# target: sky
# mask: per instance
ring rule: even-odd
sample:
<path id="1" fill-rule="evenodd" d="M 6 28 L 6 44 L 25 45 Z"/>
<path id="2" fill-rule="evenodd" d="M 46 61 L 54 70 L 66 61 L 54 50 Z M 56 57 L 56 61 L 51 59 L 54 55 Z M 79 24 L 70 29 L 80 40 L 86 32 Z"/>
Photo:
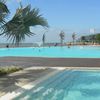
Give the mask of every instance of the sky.
<path id="1" fill-rule="evenodd" d="M 89 31 L 95 29 L 95 33 L 98 32 L 100 32 L 100 21 L 99 23 L 100 15 L 100 0 L 21 0 L 24 7 L 25 6 L 29 4 L 31 4 L 32 8 L 34 8 L 35 7 L 40 9 L 40 13 L 46 20 L 47 18 L 48 23 L 50 27 L 46 31 L 44 28 L 40 27 L 35 27 L 31 28 L 31 31 L 35 33 L 36 33 L 36 35 L 30 38 L 26 37 L 26 40 L 23 42 L 41 42 L 42 38 L 42 36 L 45 32 L 46 36 L 46 41 L 49 42 L 58 42 L 60 41 L 59 34 L 62 30 L 65 32 L 65 37 L 66 35 L 65 41 L 70 41 L 72 40 L 71 36 L 73 32 L 76 32 L 77 36 L 78 39 L 80 36 L 85 34 L 86 35 L 94 32 Z M 7 5 L 11 13 L 8 19 L 11 19 L 15 13 L 16 10 L 19 6 L 18 0 L 8 0 L 7 3 Z M 1 40 L 0 43 L 3 39 L 4 42 L 4 40 L 2 37 L 0 40 Z"/>

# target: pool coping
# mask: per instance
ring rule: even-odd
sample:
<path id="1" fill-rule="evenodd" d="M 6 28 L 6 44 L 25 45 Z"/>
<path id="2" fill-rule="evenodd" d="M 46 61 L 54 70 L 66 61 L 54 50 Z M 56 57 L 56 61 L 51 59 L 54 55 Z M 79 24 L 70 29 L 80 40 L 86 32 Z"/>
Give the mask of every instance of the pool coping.
<path id="1" fill-rule="evenodd" d="M 52 67 L 50 66 L 59 67 L 66 67 L 64 66 L 69 67 L 100 67 L 100 58 L 49 58 L 35 57 L 0 57 L 0 67 L 2 66 L 6 66 L 6 65 L 10 66 L 14 65 L 12 66 L 22 66 L 23 68 L 35 66 L 45 66 Z"/>

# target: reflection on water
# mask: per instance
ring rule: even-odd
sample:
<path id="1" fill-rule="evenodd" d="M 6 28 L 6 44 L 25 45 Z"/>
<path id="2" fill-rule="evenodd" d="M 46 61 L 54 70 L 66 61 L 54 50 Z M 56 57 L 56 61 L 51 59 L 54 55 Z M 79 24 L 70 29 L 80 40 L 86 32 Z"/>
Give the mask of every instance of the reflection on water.
<path id="1" fill-rule="evenodd" d="M 36 87 L 26 91 L 18 97 L 13 100 L 19 100 L 23 98 L 25 100 L 100 100 L 100 73 L 95 71 L 81 71 L 65 70 L 61 72 L 52 77 L 37 85 Z"/>

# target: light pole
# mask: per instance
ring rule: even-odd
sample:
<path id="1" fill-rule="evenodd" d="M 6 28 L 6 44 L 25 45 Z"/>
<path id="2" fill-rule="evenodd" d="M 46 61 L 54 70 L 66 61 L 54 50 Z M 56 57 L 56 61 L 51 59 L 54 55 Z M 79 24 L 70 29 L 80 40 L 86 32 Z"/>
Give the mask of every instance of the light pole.
<path id="1" fill-rule="evenodd" d="M 42 38 L 43 46 L 45 45 L 45 33 L 44 33 Z"/>
<path id="2" fill-rule="evenodd" d="M 95 33 L 95 29 L 93 28 L 94 29 L 90 29 L 90 33 L 94 35 Z M 95 41 L 95 37 L 93 36 L 92 36 L 92 41 L 93 45 Z"/>

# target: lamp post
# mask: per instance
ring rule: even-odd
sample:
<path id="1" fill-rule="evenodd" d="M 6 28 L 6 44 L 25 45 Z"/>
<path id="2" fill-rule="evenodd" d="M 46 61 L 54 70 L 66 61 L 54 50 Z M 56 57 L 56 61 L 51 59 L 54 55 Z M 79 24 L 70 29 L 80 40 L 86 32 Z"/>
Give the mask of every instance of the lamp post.
<path id="1" fill-rule="evenodd" d="M 45 33 L 44 33 L 42 38 L 43 46 L 45 45 Z"/>
<path id="2" fill-rule="evenodd" d="M 90 33 L 94 35 L 95 33 L 95 29 L 93 28 L 94 29 L 90 29 Z M 93 45 L 95 41 L 95 37 L 93 36 L 92 36 L 92 41 Z"/>

